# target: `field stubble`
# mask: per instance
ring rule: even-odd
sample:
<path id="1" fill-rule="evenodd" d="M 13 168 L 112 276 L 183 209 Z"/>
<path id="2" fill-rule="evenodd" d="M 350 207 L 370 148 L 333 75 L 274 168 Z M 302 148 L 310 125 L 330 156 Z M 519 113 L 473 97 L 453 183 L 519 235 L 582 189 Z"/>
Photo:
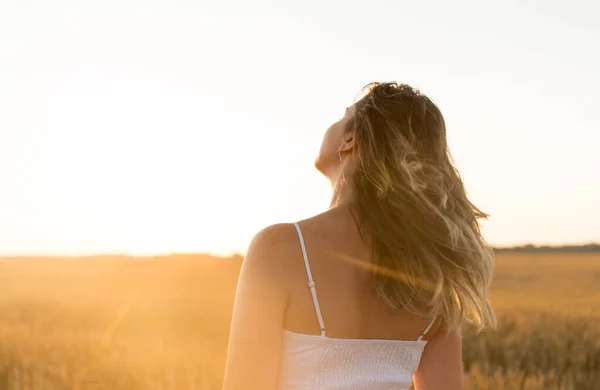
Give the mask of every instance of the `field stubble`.
<path id="1" fill-rule="evenodd" d="M 234 292 L 240 263 L 240 259 L 218 259 L 200 256 L 174 256 L 162 258 L 21 259 L 0 261 L 0 390 L 127 389 L 215 390 L 220 388 L 224 366 L 228 331 Z M 497 255 L 497 268 L 490 296 L 499 316 L 499 328 L 476 335 L 466 328 L 464 340 L 465 389 L 600 390 L 600 254 L 504 254 Z"/>

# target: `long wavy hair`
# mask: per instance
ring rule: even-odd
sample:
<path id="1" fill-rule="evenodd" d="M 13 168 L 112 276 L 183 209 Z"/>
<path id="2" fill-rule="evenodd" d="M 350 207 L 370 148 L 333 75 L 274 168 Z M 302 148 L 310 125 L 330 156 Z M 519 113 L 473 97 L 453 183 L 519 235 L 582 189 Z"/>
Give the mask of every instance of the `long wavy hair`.
<path id="1" fill-rule="evenodd" d="M 352 211 L 362 234 L 367 234 L 372 247 L 374 290 L 393 310 L 401 309 L 428 318 L 437 317 L 446 329 L 458 331 L 466 321 L 473 322 L 480 328 L 495 325 L 495 318 L 487 293 L 493 272 L 494 254 L 481 235 L 478 220 L 489 216 L 471 203 L 467 196 L 462 180 L 454 164 L 447 145 L 445 122 L 439 109 L 428 97 L 407 85 L 394 83 L 371 83 L 364 88 L 364 95 L 354 106 L 354 113 L 345 130 L 354 132 L 354 156 L 356 167 L 351 183 L 354 196 Z"/>

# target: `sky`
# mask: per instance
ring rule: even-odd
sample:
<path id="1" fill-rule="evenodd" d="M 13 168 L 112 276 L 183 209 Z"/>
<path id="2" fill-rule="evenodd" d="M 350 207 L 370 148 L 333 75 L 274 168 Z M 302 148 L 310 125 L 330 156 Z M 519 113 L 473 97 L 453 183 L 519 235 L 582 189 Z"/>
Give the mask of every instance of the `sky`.
<path id="1" fill-rule="evenodd" d="M 0 0 L 0 255 L 37 254 L 71 255 L 105 253 L 151 254 L 180 252 L 243 253 L 253 235 L 267 225 L 303 219 L 328 209 L 331 193 L 329 184 L 312 166 L 326 127 L 340 118 L 361 88 L 370 81 L 396 81 L 412 85 L 431 97 L 445 116 L 450 147 L 472 202 L 491 216 L 481 227 L 491 245 L 548 244 L 575 244 L 600 241 L 600 120 L 597 109 L 600 98 L 600 3 L 592 1 L 341 1 L 134 1 Z"/>

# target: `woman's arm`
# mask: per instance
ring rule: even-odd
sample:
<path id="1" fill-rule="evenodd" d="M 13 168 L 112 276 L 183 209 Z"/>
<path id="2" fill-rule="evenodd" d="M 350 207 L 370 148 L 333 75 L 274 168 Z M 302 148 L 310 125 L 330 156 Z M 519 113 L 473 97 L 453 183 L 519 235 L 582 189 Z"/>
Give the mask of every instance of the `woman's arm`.
<path id="1" fill-rule="evenodd" d="M 263 230 L 254 237 L 249 247 L 241 269 L 235 300 L 230 333 L 228 352 L 223 389 L 228 390 L 275 390 L 280 356 L 283 321 L 287 302 L 287 293 L 285 287 L 285 269 L 282 265 L 283 254 L 286 241 L 283 237 L 290 234 L 283 225 L 274 225 Z"/>
<path id="2" fill-rule="evenodd" d="M 463 377 L 462 354 L 462 340 L 460 334 L 456 333 L 449 333 L 443 329 L 439 329 L 427 344 L 424 351 L 418 368 L 413 378 L 415 390 L 436 390 L 440 389 L 449 390 L 462 390 L 463 386 L 462 375 Z"/>

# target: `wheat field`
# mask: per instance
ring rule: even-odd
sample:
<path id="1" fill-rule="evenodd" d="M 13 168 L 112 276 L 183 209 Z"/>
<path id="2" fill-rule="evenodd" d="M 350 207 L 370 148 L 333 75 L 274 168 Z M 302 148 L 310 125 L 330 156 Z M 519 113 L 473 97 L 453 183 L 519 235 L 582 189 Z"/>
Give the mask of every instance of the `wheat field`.
<path id="1" fill-rule="evenodd" d="M 229 323 L 240 258 L 221 259 L 204 256 L 181 255 L 160 258 L 96 257 L 92 258 L 0 259 L 0 390 L 114 389 L 119 390 L 153 389 L 194 390 L 220 389 L 224 367 Z M 466 328 L 464 342 L 465 389 L 600 390 L 600 254 L 502 253 L 497 256 L 497 266 L 490 297 L 499 317 L 499 328 L 476 335 Z"/>

